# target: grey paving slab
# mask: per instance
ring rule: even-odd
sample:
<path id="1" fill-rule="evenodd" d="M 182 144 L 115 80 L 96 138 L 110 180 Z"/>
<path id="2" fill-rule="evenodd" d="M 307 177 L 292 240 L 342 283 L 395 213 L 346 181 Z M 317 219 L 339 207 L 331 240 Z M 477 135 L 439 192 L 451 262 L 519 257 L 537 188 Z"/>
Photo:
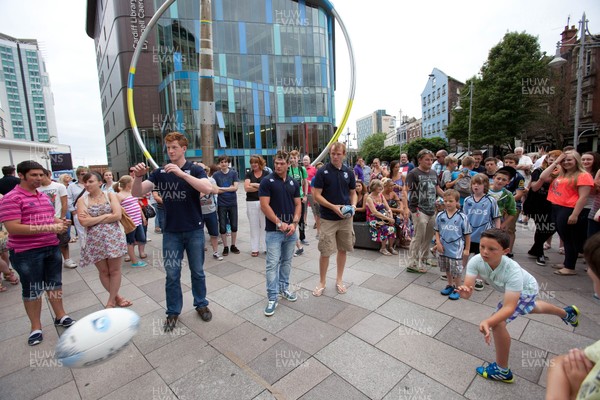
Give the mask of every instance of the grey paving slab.
<path id="1" fill-rule="evenodd" d="M 72 380 L 55 389 L 51 390 L 36 398 L 36 400 L 80 400 L 81 398 L 75 382 Z"/>
<path id="2" fill-rule="evenodd" d="M 166 298 L 165 283 L 165 279 L 159 279 L 154 281 L 153 281 L 140 286 L 139 287 L 144 293 L 145 295 L 149 297 L 153 300 L 158 303 L 164 301 Z"/>
<path id="3" fill-rule="evenodd" d="M 414 331 L 413 334 L 401 334 L 392 331 L 388 336 L 378 343 L 376 347 L 389 354 L 455 391 L 462 394 L 467 389 L 475 374 L 473 366 L 482 365 L 482 360 L 469 355 L 460 350 L 445 344 L 427 335 Z M 452 360 L 452 362 L 443 363 L 439 360 Z M 437 366 L 432 370 L 431 365 Z"/>
<path id="4" fill-rule="evenodd" d="M 349 333 L 345 333 L 314 355 L 319 361 L 370 398 L 375 399 L 380 399 L 407 374 L 410 369 L 407 365 Z M 377 364 L 377 368 L 371 367 Z"/>
<path id="5" fill-rule="evenodd" d="M 191 371 L 169 386 L 179 399 L 194 399 L 198 398 L 198 394 L 202 393 L 202 400 L 243 399 L 251 399 L 259 394 L 264 388 L 253 380 L 246 372 L 228 359 L 224 355 L 219 355 L 198 368 Z"/>
<path id="6" fill-rule="evenodd" d="M 386 336 L 391 332 L 399 327 L 398 323 L 376 313 L 371 313 L 351 328 L 349 332 L 370 344 L 374 345 Z"/>
<path id="7" fill-rule="evenodd" d="M 180 320 L 175 329 L 170 332 L 165 332 L 163 329 L 165 319 L 165 315 L 159 310 L 141 317 L 139 329 L 137 333 L 133 338 L 133 342 L 140 352 L 145 355 L 189 333 L 190 329 L 184 326 Z"/>
<path id="8" fill-rule="evenodd" d="M 130 308 L 131 310 L 135 311 L 138 315 L 142 316 L 153 312 L 157 310 L 163 310 L 164 315 L 164 310 L 159 303 L 147 296 L 142 297 L 135 300 Z"/>
<path id="9" fill-rule="evenodd" d="M 180 378 L 188 372 L 204 364 L 219 354 L 215 349 L 210 346 L 202 339 L 192 332 L 181 336 L 167 344 L 150 353 L 146 354 L 146 358 L 150 363 L 154 369 L 166 383 L 171 383 Z M 183 325 L 181 329 L 189 329 Z M 187 368 L 181 368 L 183 364 Z"/>
<path id="10" fill-rule="evenodd" d="M 2 393 L 0 397 L 14 399 L 24 400 L 33 399 L 49 391 L 59 387 L 74 379 L 69 370 L 60 366 L 52 365 L 47 366 L 31 367 L 27 367 L 4 376 L 0 377 L 0 385 L 2 388 Z"/>
<path id="11" fill-rule="evenodd" d="M 334 298 L 366 309 L 373 311 L 383 304 L 392 297 L 392 295 L 380 292 L 359 286 L 355 285 L 353 287 L 349 288 L 345 294 L 339 294 Z"/>
<path id="12" fill-rule="evenodd" d="M 260 327 L 266 331 L 272 333 L 276 333 L 283 329 L 296 320 L 300 318 L 303 314 L 293 309 L 286 306 L 287 302 L 283 300 L 280 301 L 273 316 L 267 318 L 264 314 L 264 309 L 266 306 L 266 300 L 263 302 L 259 302 L 239 313 L 238 315 L 248 321 Z"/>
<path id="13" fill-rule="evenodd" d="M 225 308 L 235 313 L 240 311 L 264 299 L 264 298 L 253 292 L 233 284 L 211 293 L 208 293 L 207 297 Z"/>
<path id="14" fill-rule="evenodd" d="M 341 312 L 328 321 L 328 323 L 339 328 L 343 330 L 348 330 L 357 323 L 370 313 L 370 311 L 363 308 L 354 305 L 348 304 Z"/>
<path id="15" fill-rule="evenodd" d="M 231 282 L 215 275 L 209 274 L 211 273 L 206 273 L 206 284 L 208 293 L 210 293 L 218 290 L 227 286 L 231 285 Z"/>
<path id="16" fill-rule="evenodd" d="M 23 333 L 2 341 L 0 348 L 0 377 L 3 377 L 28 367 L 43 367 L 53 365 L 47 360 L 52 360 L 55 354 L 54 349 L 58 339 L 58 335 L 56 329 L 52 326 L 48 326 L 43 329 L 45 340 L 34 348 L 27 345 L 27 341 L 29 330 Z"/>
<path id="17" fill-rule="evenodd" d="M 311 365 L 305 362 L 310 358 L 310 355 L 293 345 L 282 340 L 280 340 L 257 357 L 253 361 L 249 363 L 249 367 L 263 378 L 267 382 L 271 385 L 287 374 L 298 367 L 309 368 Z"/>
<path id="18" fill-rule="evenodd" d="M 388 277 L 393 278 L 397 276 L 401 271 L 398 265 L 392 265 L 382 262 L 378 258 L 376 262 L 366 260 L 362 260 L 362 261 L 353 265 L 352 268 L 361 271 L 379 275 Z"/>
<path id="19" fill-rule="evenodd" d="M 436 309 L 446 302 L 449 298 L 440 294 L 439 290 L 427 288 L 423 288 L 416 285 L 412 285 L 407 287 L 399 293 L 397 295 L 398 297 L 412 302 L 432 309 Z M 444 287 L 446 285 L 439 285 Z"/>
<path id="20" fill-rule="evenodd" d="M 277 391 L 283 395 L 285 399 L 291 400 L 295 400 L 299 398 L 332 374 L 333 372 L 314 358 L 310 358 L 310 359 L 277 382 L 274 387 Z"/>
<path id="21" fill-rule="evenodd" d="M 287 304 L 290 307 L 302 313 L 324 321 L 328 321 L 341 312 L 349 304 L 325 295 L 318 297 L 312 296 L 312 294 L 298 299 L 296 302 Z M 336 289 L 329 289 L 330 292 Z"/>
<path id="22" fill-rule="evenodd" d="M 526 393 L 527 399 L 545 399 L 545 389 L 525 379 L 515 379 L 515 383 L 508 385 L 487 380 L 477 376 L 474 380 L 465 394 L 466 398 L 475 400 L 484 398 L 487 400 L 503 400 L 508 398 L 515 399 L 523 399 Z"/>
<path id="23" fill-rule="evenodd" d="M 335 374 L 332 374 L 300 398 L 302 400 L 319 400 L 323 399 L 340 400 L 354 399 L 358 400 L 365 399 L 365 400 L 370 399 L 350 384 Z"/>
<path id="24" fill-rule="evenodd" d="M 158 280 L 162 280 L 164 283 L 165 277 L 165 273 L 157 268 L 146 268 L 143 270 L 139 269 L 131 270 L 130 268 L 130 272 L 126 274 L 127 279 L 129 279 L 132 283 L 139 287 L 151 282 Z"/>
<path id="25" fill-rule="evenodd" d="M 406 400 L 429 399 L 459 400 L 464 398 L 464 397 L 418 371 L 413 368 L 382 400 Z"/>
<path id="26" fill-rule="evenodd" d="M 205 269 L 210 273 L 219 277 L 224 278 L 234 273 L 239 272 L 244 270 L 244 268 L 232 262 L 228 259 L 207 268 Z"/>
<path id="27" fill-rule="evenodd" d="M 403 282 L 399 280 L 386 278 L 379 275 L 372 275 L 370 278 L 363 282 L 360 286 L 383 293 L 386 293 L 391 295 L 395 295 L 407 286 L 409 285 L 409 282 Z"/>
<path id="28" fill-rule="evenodd" d="M 82 279 L 73 280 L 69 283 L 65 283 L 63 278 L 63 284 L 62 286 L 63 294 L 73 294 L 89 290 L 90 288 L 88 284 Z"/>
<path id="29" fill-rule="evenodd" d="M 530 321 L 520 340 L 524 342 L 556 354 L 562 354 L 573 348 L 584 348 L 595 342 L 595 340 L 570 332 L 564 331 L 560 329 L 540 323 L 536 321 Z"/>
<path id="30" fill-rule="evenodd" d="M 195 333 L 203 339 L 208 342 L 218 337 L 246 321 L 245 320 L 226 309 L 215 303 L 210 303 L 210 308 L 213 316 L 210 322 L 203 322 L 198 316 L 196 311 L 193 310 L 181 315 L 179 319 L 189 328 Z"/>
<path id="31" fill-rule="evenodd" d="M 151 371 L 145 374 L 101 398 L 104 400 L 136 400 L 159 399 L 176 399 L 175 395 L 167 385 L 155 371 Z"/>
<path id="32" fill-rule="evenodd" d="M 248 322 L 245 322 L 210 342 L 213 347 L 223 353 L 227 352 L 232 353 L 243 361 L 247 363 L 272 346 L 277 343 L 280 339 L 266 331 Z"/>
<path id="33" fill-rule="evenodd" d="M 343 279 L 344 283 L 351 283 L 355 285 L 359 285 L 374 275 L 372 273 L 364 272 L 359 270 L 346 267 L 344 270 Z M 327 276 L 332 279 L 336 279 L 337 273 L 336 269 L 328 270 Z"/>
<path id="34" fill-rule="evenodd" d="M 379 308 L 376 312 L 402 325 L 399 329 L 399 334 L 411 335 L 413 329 L 421 333 L 431 336 L 434 336 L 450 321 L 451 317 L 441 313 L 397 297 L 393 297 L 387 302 Z M 405 327 L 412 329 L 405 329 Z"/>
<path id="35" fill-rule="evenodd" d="M 277 333 L 277 336 L 312 355 L 328 344 L 344 332 L 341 329 L 321 321 L 309 316 L 305 315 L 281 331 Z"/>
<path id="36" fill-rule="evenodd" d="M 257 285 L 262 282 L 265 282 L 265 275 L 259 273 L 248 269 L 242 269 L 242 270 L 231 274 L 226 276 L 226 280 L 246 289 L 250 289 L 252 287 Z"/>
<path id="37" fill-rule="evenodd" d="M 18 336 L 27 336 L 31 329 L 31 324 L 29 318 L 26 316 L 20 316 L 20 317 L 11 319 L 6 321 L 7 322 L 0 323 L 0 341 L 12 338 Z M 41 314 L 41 321 L 43 326 L 53 325 L 53 318 L 49 311 Z"/>
<path id="38" fill-rule="evenodd" d="M 70 313 L 79 310 L 92 306 L 99 304 L 104 305 L 95 294 L 89 291 L 85 291 L 83 292 L 75 293 L 73 294 L 63 293 L 63 303 L 64 309 Z"/>

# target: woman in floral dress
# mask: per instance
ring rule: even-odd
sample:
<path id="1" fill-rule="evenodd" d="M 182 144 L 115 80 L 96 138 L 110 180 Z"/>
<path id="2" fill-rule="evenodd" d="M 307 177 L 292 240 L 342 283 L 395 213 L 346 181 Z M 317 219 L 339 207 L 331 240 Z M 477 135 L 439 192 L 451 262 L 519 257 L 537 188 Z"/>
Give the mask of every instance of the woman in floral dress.
<path id="1" fill-rule="evenodd" d="M 109 294 L 106 308 L 131 306 L 132 302 L 118 295 L 121 283 L 121 273 L 122 257 L 127 251 L 125 237 L 119 225 L 121 217 L 121 206 L 114 193 L 106 193 L 101 190 L 102 178 L 98 172 L 89 172 L 82 178 L 87 192 L 77 201 L 77 211 L 79 220 L 82 226 L 86 228 L 86 241 L 81 251 L 81 266 L 95 264 L 99 272 L 100 281 Z"/>
<path id="2" fill-rule="evenodd" d="M 369 223 L 372 242 L 373 241 L 381 243 L 380 253 L 387 256 L 398 255 L 397 251 L 393 249 L 392 245 L 395 239 L 395 229 L 394 225 L 395 221 L 391 209 L 382 194 L 383 190 L 383 185 L 379 178 L 371 181 L 369 186 L 370 194 L 366 197 L 367 215 L 367 222 Z"/>

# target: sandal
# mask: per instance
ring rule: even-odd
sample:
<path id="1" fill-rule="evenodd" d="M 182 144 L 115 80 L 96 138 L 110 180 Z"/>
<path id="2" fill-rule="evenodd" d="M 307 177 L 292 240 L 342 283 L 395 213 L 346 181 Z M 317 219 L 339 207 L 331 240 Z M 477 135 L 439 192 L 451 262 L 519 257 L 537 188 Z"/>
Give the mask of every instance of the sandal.
<path id="1" fill-rule="evenodd" d="M 388 247 L 388 251 L 393 255 L 397 255 L 399 254 L 397 250 L 393 247 L 390 247 L 389 249 Z"/>
<path id="2" fill-rule="evenodd" d="M 385 249 L 380 249 L 379 252 L 384 255 L 386 256 L 390 256 L 393 254 L 388 251 L 388 250 L 384 248 Z"/>
<path id="3" fill-rule="evenodd" d="M 408 272 L 413 273 L 417 273 L 422 274 L 427 272 L 428 271 L 424 268 L 407 267 L 406 270 Z"/>
<path id="4" fill-rule="evenodd" d="M 551 249 L 551 245 L 547 243 L 544 243 L 543 248 L 544 250 L 548 250 Z"/>
<path id="5" fill-rule="evenodd" d="M 573 276 L 578 274 L 574 271 L 566 268 L 564 268 L 556 271 L 554 271 L 554 274 L 564 276 Z"/>
<path id="6" fill-rule="evenodd" d="M 147 254 L 145 253 L 141 253 L 139 257 L 142 259 L 143 259 L 147 258 Z"/>
<path id="7" fill-rule="evenodd" d="M 347 291 L 347 287 L 343 284 L 336 284 L 336 289 L 339 295 L 340 294 L 345 294 Z"/>
<path id="8" fill-rule="evenodd" d="M 131 260 L 131 259 L 127 254 L 124 259 L 125 262 L 130 262 Z"/>
<path id="9" fill-rule="evenodd" d="M 316 297 L 320 297 L 323 293 L 324 289 L 325 291 L 325 286 L 323 287 L 316 287 L 314 291 L 313 290 L 312 295 Z"/>
<path id="10" fill-rule="evenodd" d="M 259 252 L 252 252 L 251 255 L 253 257 L 257 257 L 259 256 Z"/>
<path id="11" fill-rule="evenodd" d="M 15 272 L 11 270 L 9 274 L 4 273 L 4 279 L 13 285 L 17 285 L 19 283 L 19 279 L 15 274 Z"/>
<path id="12" fill-rule="evenodd" d="M 123 308 L 132 306 L 133 304 L 131 301 L 122 297 L 118 296 L 116 299 L 116 305 Z"/>
<path id="13" fill-rule="evenodd" d="M 69 243 L 76 243 L 78 239 L 77 237 L 72 237 L 74 238 L 71 238 Z"/>
<path id="14" fill-rule="evenodd" d="M 564 255 L 565 253 L 564 247 L 560 247 L 558 251 L 559 254 Z"/>
<path id="15" fill-rule="evenodd" d="M 4 292 L 7 291 L 7 287 L 3 286 L 0 284 L 0 292 Z"/>

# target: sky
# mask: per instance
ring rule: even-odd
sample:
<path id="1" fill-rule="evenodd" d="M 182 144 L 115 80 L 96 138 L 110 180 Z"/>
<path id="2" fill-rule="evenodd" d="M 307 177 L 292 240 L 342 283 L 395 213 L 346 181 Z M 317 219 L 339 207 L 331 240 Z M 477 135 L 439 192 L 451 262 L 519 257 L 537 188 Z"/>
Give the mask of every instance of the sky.
<path id="1" fill-rule="evenodd" d="M 501 41 L 506 32 L 526 32 L 539 38 L 542 51 L 554 55 L 557 43 L 570 15 L 570 25 L 577 25 L 585 10 L 591 33 L 600 33 L 600 6 L 596 0 L 567 1 L 563 0 L 506 0 L 493 2 L 432 0 L 421 1 L 373 0 L 366 2 L 356 0 L 331 0 L 349 33 L 357 65 L 355 101 L 347 124 L 352 136 L 356 131 L 356 120 L 378 109 L 385 109 L 388 114 L 398 117 L 400 111 L 411 117 L 421 118 L 420 96 L 434 67 L 463 82 L 478 72 L 487 58 L 489 50 Z M 0 0 L 0 32 L 16 37 L 37 39 L 43 52 L 54 95 L 59 142 L 71 145 L 75 165 L 107 163 L 95 56 L 94 41 L 85 34 L 85 0 Z M 336 119 L 340 123 L 348 100 L 350 67 L 344 39 L 339 27 L 336 33 Z"/>

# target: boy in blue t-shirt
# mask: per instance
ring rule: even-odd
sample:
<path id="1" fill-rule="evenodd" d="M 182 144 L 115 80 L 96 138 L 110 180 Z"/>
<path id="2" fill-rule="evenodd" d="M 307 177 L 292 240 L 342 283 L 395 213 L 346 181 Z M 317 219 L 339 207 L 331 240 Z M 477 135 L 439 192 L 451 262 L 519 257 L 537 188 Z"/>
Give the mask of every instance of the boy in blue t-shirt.
<path id="1" fill-rule="evenodd" d="M 463 212 L 467 217 L 472 230 L 470 248 L 470 254 L 474 255 L 479 254 L 479 244 L 482 232 L 493 227 L 500 228 L 500 222 L 501 215 L 496 200 L 488 194 L 490 184 L 487 175 L 480 173 L 471 178 L 471 190 L 473 194 L 465 199 L 463 207 Z M 469 259 L 464 259 L 465 266 Z"/>
<path id="2" fill-rule="evenodd" d="M 505 231 L 498 229 L 489 229 L 481 234 L 480 249 L 481 253 L 472 258 L 467 265 L 467 271 L 464 285 L 456 288 L 461 297 L 468 299 L 472 295 L 476 276 L 479 275 L 488 281 L 495 290 L 504 294 L 503 300 L 498 303 L 496 310 L 490 317 L 482 321 L 479 325 L 479 330 L 483 335 L 487 344 L 491 344 L 491 331 L 493 335 L 496 352 L 496 361 L 486 366 L 477 367 L 476 372 L 484 378 L 509 383 L 515 382 L 508 363 L 511 342 L 511 338 L 506 325 L 518 316 L 531 313 L 542 314 L 549 314 L 559 316 L 565 323 L 574 327 L 578 326 L 579 309 L 573 305 L 563 309 L 543 301 L 535 300 L 538 293 L 538 284 L 534 277 L 522 268 L 516 262 L 505 256 L 509 252 L 510 237 Z"/>
<path id="3" fill-rule="evenodd" d="M 444 192 L 443 197 L 445 210 L 437 214 L 435 221 L 434 228 L 436 240 L 436 248 L 438 255 L 438 264 L 440 271 L 446 273 L 448 285 L 440 293 L 448 296 L 452 300 L 458 300 L 460 297 L 459 293 L 455 291 L 456 287 L 460 286 L 463 269 L 463 258 L 468 257 L 470 245 L 470 240 L 471 228 L 468 222 L 466 215 L 459 211 L 459 205 L 460 195 L 457 190 L 449 189 Z"/>

